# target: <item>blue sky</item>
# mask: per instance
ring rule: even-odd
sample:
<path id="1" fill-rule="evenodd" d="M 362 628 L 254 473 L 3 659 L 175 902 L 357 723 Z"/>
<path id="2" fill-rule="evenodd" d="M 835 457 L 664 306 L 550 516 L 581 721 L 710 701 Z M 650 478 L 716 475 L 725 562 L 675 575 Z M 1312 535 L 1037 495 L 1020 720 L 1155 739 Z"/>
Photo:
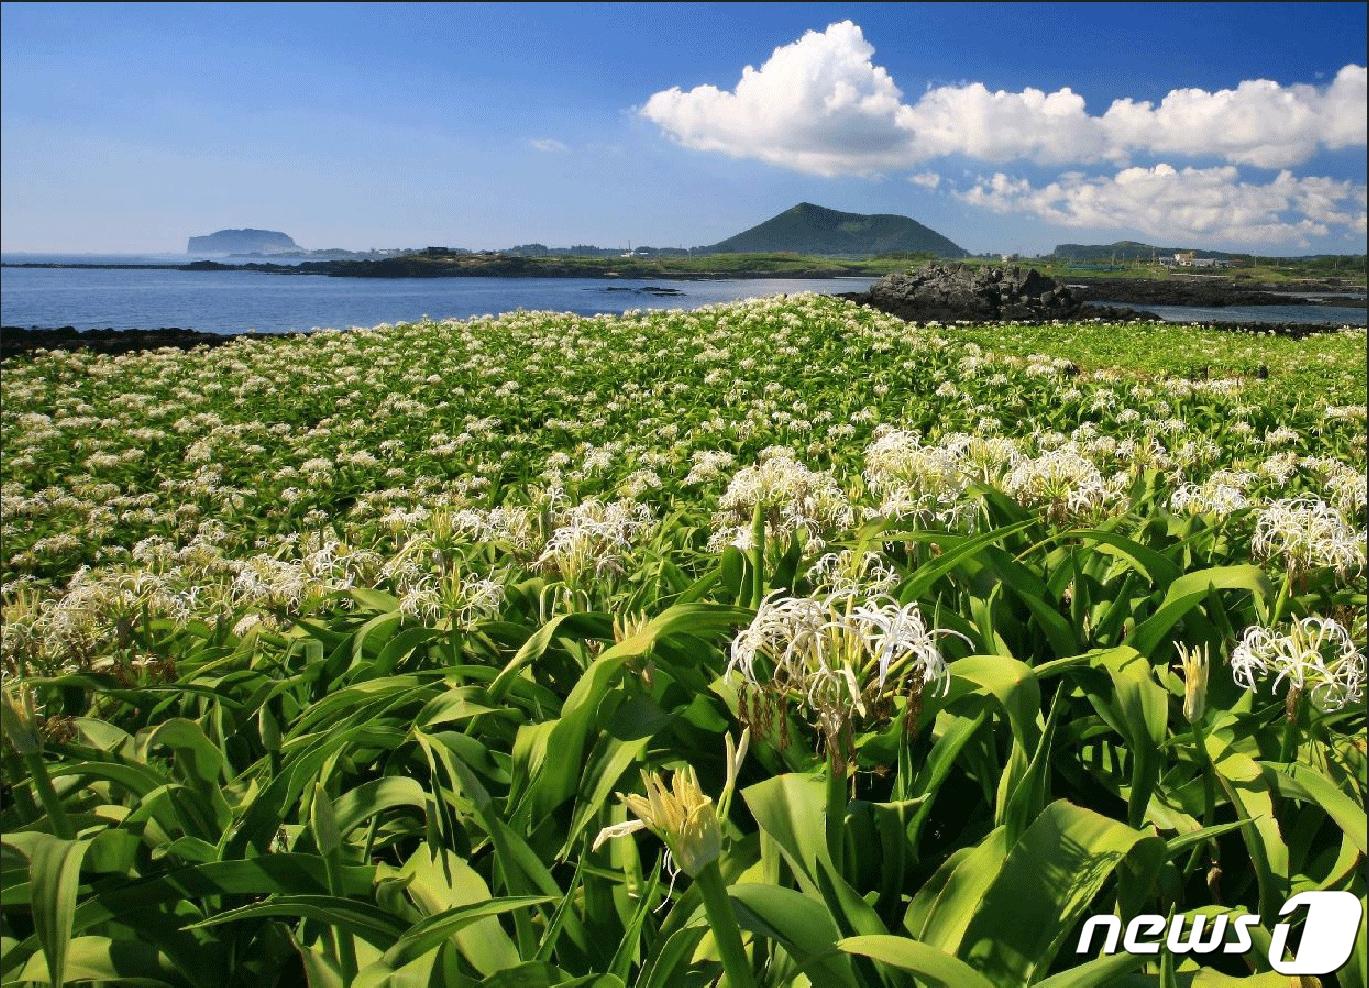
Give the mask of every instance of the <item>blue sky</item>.
<path id="1" fill-rule="evenodd" d="M 517 242 L 681 245 L 715 242 L 803 199 L 842 209 L 910 214 L 974 251 L 1045 251 L 1057 243 L 1134 239 L 1290 253 L 1364 250 L 1364 4 L 1000 5 L 122 6 L 8 4 L 0 8 L 0 242 L 6 251 L 179 251 L 188 235 L 239 225 L 285 230 L 306 246 L 510 245 Z M 1160 103 L 1174 90 L 1192 91 L 1163 111 Z M 746 65 L 757 78 L 737 89 Z"/>

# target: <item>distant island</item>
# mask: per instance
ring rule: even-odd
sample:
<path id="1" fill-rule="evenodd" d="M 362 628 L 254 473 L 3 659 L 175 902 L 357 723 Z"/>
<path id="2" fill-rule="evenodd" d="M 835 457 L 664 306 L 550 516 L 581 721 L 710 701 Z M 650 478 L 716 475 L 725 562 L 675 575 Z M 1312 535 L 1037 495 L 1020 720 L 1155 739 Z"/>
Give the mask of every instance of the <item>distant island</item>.
<path id="1" fill-rule="evenodd" d="M 946 237 L 909 217 L 896 214 L 864 214 L 844 212 L 802 201 L 793 207 L 749 229 L 711 246 L 696 248 L 694 253 L 768 253 L 781 252 L 825 256 L 870 256 L 908 252 L 947 258 L 963 258 L 969 253 Z"/>
<path id="2" fill-rule="evenodd" d="M 220 230 L 207 235 L 189 237 L 186 253 L 191 255 L 226 256 L 237 254 L 295 254 L 304 252 L 292 238 L 283 232 L 245 228 Z"/>

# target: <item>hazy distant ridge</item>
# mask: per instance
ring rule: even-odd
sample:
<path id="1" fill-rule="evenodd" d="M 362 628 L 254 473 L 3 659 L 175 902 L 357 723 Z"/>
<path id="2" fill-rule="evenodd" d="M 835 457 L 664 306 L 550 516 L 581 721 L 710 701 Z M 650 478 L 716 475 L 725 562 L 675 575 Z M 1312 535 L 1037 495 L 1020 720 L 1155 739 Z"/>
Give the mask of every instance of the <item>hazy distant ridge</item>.
<path id="1" fill-rule="evenodd" d="M 1192 252 L 1196 257 L 1214 258 L 1252 257 L 1248 254 L 1236 254 L 1190 247 L 1165 247 L 1130 241 L 1120 241 L 1115 243 L 1102 245 L 1062 244 L 1056 246 L 1053 253 L 1056 258 L 1075 260 L 1149 260 L 1155 257 L 1171 256 L 1181 252 Z"/>

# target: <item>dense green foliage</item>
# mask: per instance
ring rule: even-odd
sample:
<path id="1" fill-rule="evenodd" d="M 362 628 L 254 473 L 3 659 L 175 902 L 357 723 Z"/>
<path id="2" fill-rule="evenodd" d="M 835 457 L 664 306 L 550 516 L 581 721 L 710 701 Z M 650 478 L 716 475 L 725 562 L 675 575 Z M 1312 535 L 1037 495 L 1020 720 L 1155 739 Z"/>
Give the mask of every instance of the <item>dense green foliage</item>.
<path id="1" fill-rule="evenodd" d="M 39 354 L 3 365 L 4 720 L 0 956 L 5 982 L 88 981 L 181 985 L 835 985 L 1207 984 L 1267 972 L 1268 927 L 1293 891 L 1344 888 L 1364 897 L 1365 394 L 1363 330 L 1291 340 L 1140 326 L 919 328 L 833 298 L 806 296 L 594 319 L 547 313 L 236 341 L 215 350 Z M 1195 957 L 1075 954 L 1084 917 L 1173 911 L 1260 912 L 1256 951 Z M 1364 986 L 1363 941 L 1340 983 Z"/>
<path id="2" fill-rule="evenodd" d="M 831 209 L 804 202 L 797 205 L 757 225 L 703 250 L 714 253 L 755 253 L 790 252 L 803 254 L 860 256 L 899 252 L 927 252 L 939 257 L 963 257 L 966 251 L 941 234 L 908 217 L 896 214 L 856 214 Z"/>

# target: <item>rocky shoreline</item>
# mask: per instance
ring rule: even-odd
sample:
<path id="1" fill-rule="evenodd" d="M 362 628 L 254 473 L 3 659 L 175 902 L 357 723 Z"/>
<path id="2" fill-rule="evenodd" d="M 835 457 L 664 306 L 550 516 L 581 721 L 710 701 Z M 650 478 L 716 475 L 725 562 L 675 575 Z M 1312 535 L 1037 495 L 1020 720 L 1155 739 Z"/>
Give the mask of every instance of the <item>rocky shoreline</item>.
<path id="1" fill-rule="evenodd" d="M 1093 318 L 1121 321 L 1160 318 L 1153 313 L 1127 308 L 1087 305 L 1077 293 L 1034 269 L 1016 266 L 987 268 L 956 264 L 930 264 L 912 271 L 891 274 L 877 281 L 866 292 L 844 293 L 840 296 L 867 305 L 909 321 L 1044 321 Z"/>
<path id="2" fill-rule="evenodd" d="M 839 296 L 913 322 L 1030 322 L 1084 320 L 1121 321 L 1162 321 L 1152 312 L 1088 302 L 1089 295 L 1112 299 L 1110 295 L 1077 291 L 1075 286 L 1064 286 L 1032 269 L 1017 267 L 980 268 L 954 264 L 932 264 L 911 272 L 893 274 L 879 280 L 865 292 L 840 293 Z M 1271 333 L 1298 338 L 1341 328 L 1335 323 L 1218 322 L 1202 324 L 1222 331 Z M 1197 302 L 1168 302 L 1155 298 L 1151 304 L 1202 304 Z M 1298 300 L 1275 295 L 1280 304 L 1297 304 Z M 1271 304 L 1231 302 L 1226 304 Z"/>
<path id="3" fill-rule="evenodd" d="M 38 350 L 65 351 L 84 350 L 114 355 L 168 347 L 188 350 L 198 346 L 219 347 L 244 335 L 279 336 L 296 335 L 291 333 L 255 334 L 219 334 L 176 328 L 148 329 L 97 329 L 81 331 L 70 326 L 48 329 L 0 326 L 0 360 Z"/>
<path id="4" fill-rule="evenodd" d="M 1323 298 L 1281 294 L 1263 287 L 1255 288 L 1238 284 L 1228 279 L 1178 279 L 1150 280 L 1138 278 L 1092 278 L 1071 283 L 1067 286 L 1074 296 L 1084 302 L 1096 299 L 1146 305 L 1185 306 L 1216 308 L 1236 306 L 1291 305 L 1345 306 L 1364 305 L 1364 298 Z M 1313 292 L 1327 290 L 1318 286 L 1301 289 Z"/>

